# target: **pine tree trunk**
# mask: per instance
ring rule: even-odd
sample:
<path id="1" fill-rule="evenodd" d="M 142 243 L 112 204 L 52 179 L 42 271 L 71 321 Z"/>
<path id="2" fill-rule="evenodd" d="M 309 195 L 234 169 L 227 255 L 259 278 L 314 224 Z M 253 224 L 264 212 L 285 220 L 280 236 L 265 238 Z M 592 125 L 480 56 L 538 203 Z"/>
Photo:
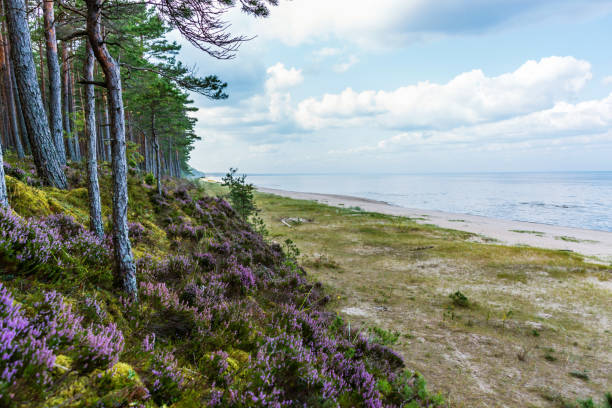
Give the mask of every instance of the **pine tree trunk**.
<path id="1" fill-rule="evenodd" d="M 4 101 L 2 97 L 0 97 L 0 143 L 1 145 L 6 147 L 8 144 L 6 138 L 9 132 L 8 126 L 7 124 L 8 120 L 6 116 L 6 112 L 4 104 Z"/>
<path id="2" fill-rule="evenodd" d="M 144 169 L 146 173 L 150 173 L 150 161 L 149 146 L 148 146 L 146 134 L 143 133 L 142 136 L 143 140 L 144 152 L 144 159 L 145 157 L 144 164 Z"/>
<path id="3" fill-rule="evenodd" d="M 75 123 L 76 105 L 76 93 L 74 89 L 74 83 L 73 64 L 71 60 L 69 67 L 69 93 L 70 97 L 69 110 L 70 114 L 69 117 L 72 133 L 73 148 L 75 155 L 73 160 L 80 162 L 81 158 L 79 142 L 78 128 Z"/>
<path id="4" fill-rule="evenodd" d="M 98 135 L 97 134 L 98 141 L 98 151 L 101 162 L 107 162 L 108 160 L 105 155 L 104 140 L 104 134 L 105 130 L 103 124 L 102 115 L 100 105 L 103 101 L 99 98 L 96 112 Z"/>
<path id="5" fill-rule="evenodd" d="M 8 42 L 6 41 L 2 32 L 0 32 L 0 41 L 3 45 L 2 54 L 2 62 L 4 69 L 4 75 L 3 79 L 5 86 L 6 109 L 7 109 L 11 131 L 13 138 L 14 146 L 19 159 L 21 159 L 25 157 L 23 146 L 21 142 L 21 138 L 18 119 L 18 115 L 15 103 L 15 92 L 13 88 L 13 73 L 11 67 L 9 56 L 9 50 L 10 50 Z"/>
<path id="6" fill-rule="evenodd" d="M 28 136 L 28 132 L 26 126 L 18 90 L 15 75 L 12 76 L 15 101 L 20 130 L 20 134 L 21 134 L 25 152 L 27 154 L 31 154 L 32 150 L 31 149 L 30 140 Z"/>
<path id="7" fill-rule="evenodd" d="M 103 122 L 102 117 L 101 108 L 100 108 L 102 101 L 99 91 L 94 90 L 98 96 L 95 101 L 96 101 L 96 113 L 97 135 L 97 144 L 99 161 L 103 162 L 107 161 L 104 155 L 103 142 L 103 137 L 104 131 L 102 127 Z M 97 65 L 94 71 L 94 78 L 96 74 Z"/>
<path id="8" fill-rule="evenodd" d="M 151 130 L 153 138 L 153 145 L 155 150 L 156 162 L 156 169 L 157 187 L 158 193 L 161 197 L 162 193 L 161 170 L 161 165 L 159 147 L 159 143 L 155 127 L 155 113 L 156 112 L 152 111 L 151 118 Z"/>
<path id="9" fill-rule="evenodd" d="M 103 225 L 97 167 L 97 139 L 95 109 L 95 96 L 93 83 L 84 85 L 85 91 L 85 119 L 87 142 L 87 159 L 88 181 L 89 204 L 90 218 L 90 228 L 99 238 L 103 238 L 104 234 Z M 86 58 L 84 66 L 84 75 L 85 80 L 90 82 L 94 80 L 94 66 L 95 58 L 91 49 L 91 46 L 87 40 L 86 51 Z"/>
<path id="10" fill-rule="evenodd" d="M 5 176 L 3 163 L 3 159 L 2 146 L 0 146 L 0 207 L 8 207 L 9 205 Z"/>
<path id="11" fill-rule="evenodd" d="M 0 50 L 0 97 L 2 109 L 3 121 L 3 137 L 5 150 L 10 146 L 13 146 L 12 138 L 11 113 L 8 102 L 8 76 L 7 67 L 5 61 L 5 43 L 0 32 Z"/>
<path id="12" fill-rule="evenodd" d="M 103 95 L 104 117 L 105 119 L 104 128 L 103 149 L 104 147 L 106 161 L 111 161 L 111 135 L 109 111 L 108 99 L 106 95 Z"/>
<path id="13" fill-rule="evenodd" d="M 8 26 L 9 38 L 11 45 L 11 55 L 27 128 L 36 167 L 41 178 L 50 185 L 63 189 L 67 188 L 67 183 L 55 145 L 50 133 L 47 117 L 45 112 L 37 79 L 33 56 L 24 0 L 5 0 L 5 9 Z"/>
<path id="14" fill-rule="evenodd" d="M 87 8 L 87 32 L 94 53 L 104 73 L 110 107 L 110 112 L 113 182 L 113 237 L 115 264 L 115 276 L 125 292 L 129 294 L 133 299 L 137 299 L 137 292 L 136 271 L 129 238 L 127 213 L 128 203 L 127 169 L 124 112 L 120 72 L 119 66 L 108 50 L 101 33 L 101 6 L 102 0 L 86 0 Z"/>
<path id="15" fill-rule="evenodd" d="M 46 87 L 47 89 L 45 78 L 44 62 L 43 53 L 43 49 L 42 40 L 39 40 L 38 45 L 39 51 L 40 65 L 39 63 L 40 69 L 40 83 L 41 95 L 43 103 L 43 106 L 46 112 L 48 111 L 48 100 L 46 94 Z"/>
<path id="16" fill-rule="evenodd" d="M 128 111 L 126 114 L 127 120 L 127 128 L 129 139 L 129 141 L 133 143 L 135 142 L 133 132 L 132 114 Z"/>
<path id="17" fill-rule="evenodd" d="M 55 27 L 54 4 L 54 0 L 42 0 L 43 12 L 44 30 L 46 45 L 47 66 L 49 75 L 49 119 L 50 129 L 59 157 L 64 165 L 66 162 L 66 152 L 64 142 L 62 120 L 61 79 Z M 41 75 L 44 76 L 44 70 Z M 42 54 L 40 57 L 42 62 Z"/>
<path id="18" fill-rule="evenodd" d="M 61 78 L 62 100 L 62 106 L 61 104 L 62 112 L 63 126 L 66 136 L 67 156 L 71 161 L 75 161 L 75 154 L 74 150 L 70 116 L 70 99 L 71 99 L 69 87 L 70 80 L 69 79 L 69 59 L 68 44 L 63 41 L 62 48 L 62 69 Z"/>

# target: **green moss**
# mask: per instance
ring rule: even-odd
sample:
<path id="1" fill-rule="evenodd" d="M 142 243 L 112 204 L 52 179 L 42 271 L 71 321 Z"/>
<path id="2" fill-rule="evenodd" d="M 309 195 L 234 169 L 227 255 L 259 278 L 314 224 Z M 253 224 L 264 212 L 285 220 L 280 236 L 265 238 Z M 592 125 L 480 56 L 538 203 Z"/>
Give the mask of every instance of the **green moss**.
<path id="1" fill-rule="evenodd" d="M 235 362 L 237 366 L 237 369 L 240 365 L 244 365 L 249 362 L 250 357 L 249 353 L 245 352 L 246 351 L 236 349 L 232 349 L 228 353 L 231 359 Z M 229 358 L 228 361 L 229 363 Z"/>
<path id="2" fill-rule="evenodd" d="M 47 189 L 46 193 L 51 201 L 55 211 L 53 212 L 63 212 L 68 214 L 75 218 L 79 222 L 86 225 L 89 221 L 88 208 L 88 193 L 86 188 L 76 188 L 78 189 L 67 190 Z"/>
<path id="3" fill-rule="evenodd" d="M 141 385 L 142 381 L 132 366 L 126 363 L 122 362 L 118 362 L 114 367 L 109 370 L 111 380 L 111 384 L 113 388 L 122 388 L 128 386 L 137 385 Z"/>
<path id="4" fill-rule="evenodd" d="M 191 389 L 183 393 L 181 400 L 171 405 L 171 408 L 198 408 L 205 407 L 204 399 L 205 399 L 201 392 Z"/>
<path id="5" fill-rule="evenodd" d="M 46 216 L 55 212 L 53 210 L 48 198 L 43 191 L 28 185 L 10 176 L 6 176 L 6 183 L 11 207 L 19 214 L 23 217 L 40 216 Z"/>
<path id="6" fill-rule="evenodd" d="M 88 397 L 91 398 L 92 391 L 92 383 L 89 377 L 84 376 L 77 378 L 66 386 L 57 394 L 47 400 L 45 406 L 52 407 L 56 406 L 69 407 L 69 408 L 85 406 L 84 402 Z"/>
<path id="7" fill-rule="evenodd" d="M 54 366 L 55 371 L 57 374 L 61 374 L 65 373 L 71 369 L 72 367 L 73 359 L 65 355 L 58 355 L 56 358 Z"/>

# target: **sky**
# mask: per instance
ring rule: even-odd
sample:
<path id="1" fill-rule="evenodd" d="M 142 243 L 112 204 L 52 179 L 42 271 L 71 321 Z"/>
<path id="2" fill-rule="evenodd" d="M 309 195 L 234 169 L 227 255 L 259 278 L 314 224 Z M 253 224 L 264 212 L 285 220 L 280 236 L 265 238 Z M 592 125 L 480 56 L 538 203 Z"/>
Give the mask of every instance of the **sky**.
<path id="1" fill-rule="evenodd" d="M 350 172 L 397 173 L 529 171 L 612 171 L 612 1 L 594 0 L 377 0 L 282 0 L 267 19 L 255 19 L 233 10 L 226 16 L 233 34 L 257 37 L 243 44 L 235 59 L 220 61 L 207 56 L 172 33 L 171 37 L 184 44 L 180 58 L 203 75 L 215 74 L 228 83 L 228 100 L 212 101 L 195 94 L 198 141 L 189 164 L 203 172 L 225 172 L 231 166 L 248 173 L 341 173 Z"/>

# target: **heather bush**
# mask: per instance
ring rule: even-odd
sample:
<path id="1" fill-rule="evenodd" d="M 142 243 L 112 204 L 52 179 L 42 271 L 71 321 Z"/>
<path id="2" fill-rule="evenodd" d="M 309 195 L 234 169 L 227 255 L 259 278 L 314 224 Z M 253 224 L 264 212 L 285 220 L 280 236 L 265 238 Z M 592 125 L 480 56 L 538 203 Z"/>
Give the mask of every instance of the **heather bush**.
<path id="1" fill-rule="evenodd" d="M 228 285 L 231 294 L 245 294 L 256 285 L 255 277 L 251 269 L 238 263 L 234 256 L 230 258 L 228 267 L 223 275 L 223 279 Z"/>
<path id="2" fill-rule="evenodd" d="M 209 380 L 217 386 L 226 387 L 230 385 L 233 381 L 230 370 L 230 363 L 228 362 L 229 354 L 221 350 L 212 353 L 203 359 L 201 370 L 208 376 Z"/>
<path id="3" fill-rule="evenodd" d="M 9 208 L 1 208 L 0 213 L 0 256 L 18 265 L 19 270 L 25 273 L 37 272 L 39 276 L 56 277 L 60 274 L 62 269 L 71 265 L 81 264 L 91 266 L 101 266 L 109 263 L 110 257 L 110 250 L 106 244 L 89 231 L 69 217 L 64 215 L 54 215 L 39 219 L 31 219 L 27 220 L 20 217 Z"/>
<path id="4" fill-rule="evenodd" d="M 203 226 L 193 226 L 191 222 L 182 220 L 179 220 L 179 223 L 175 224 L 174 223 L 168 226 L 167 230 L 168 237 L 172 239 L 180 239 L 191 240 L 197 242 L 199 241 L 207 235 L 207 228 Z"/>
<path id="5" fill-rule="evenodd" d="M 13 166 L 7 162 L 4 162 L 3 165 L 5 174 L 25 183 L 26 181 L 27 176 L 28 177 L 27 173 L 25 171 L 18 167 Z"/>
<path id="6" fill-rule="evenodd" d="M 216 265 L 216 260 L 214 256 L 212 254 L 199 252 L 200 253 L 193 254 L 194 258 L 200 267 L 201 268 L 205 271 L 213 271 Z"/>
<path id="7" fill-rule="evenodd" d="M 110 248 L 109 239 L 102 240 L 90 231 L 85 228 L 71 217 L 61 214 L 57 214 L 42 218 L 39 222 L 42 227 L 49 231 L 57 232 L 53 237 L 59 237 L 63 251 L 67 253 L 84 265 L 98 267 L 104 266 L 110 264 Z"/>
<path id="8" fill-rule="evenodd" d="M 0 282 L 0 356 L 0 405 L 10 406 L 18 387 L 29 384 L 38 385 L 43 385 L 48 382 L 49 378 L 48 372 L 53 366 L 56 357 L 47 343 L 47 339 L 44 333 L 27 319 L 20 305 L 16 303 L 12 296 Z M 27 384 L 19 384 L 25 381 Z"/>
<path id="9" fill-rule="evenodd" d="M 106 311 L 101 304 L 101 302 L 94 296 L 87 295 L 83 300 L 82 311 L 83 309 L 84 314 L 89 320 L 94 322 L 101 323 L 106 319 L 107 315 Z"/>
<path id="10" fill-rule="evenodd" d="M 44 387 L 49 384 L 50 372 L 59 353 L 66 353 L 73 356 L 79 371 L 90 372 L 97 368 L 109 369 L 117 362 L 124 346 L 123 334 L 112 322 L 109 326 L 100 325 L 83 327 L 83 317 L 74 313 L 71 304 L 66 301 L 63 296 L 54 291 L 44 293 L 41 300 L 32 304 L 34 315 L 29 319 L 4 286 L 0 285 L 0 353 L 3 357 L 0 361 L 0 402 L 14 399 L 15 393 L 32 386 Z"/>
<path id="11" fill-rule="evenodd" d="M 77 354 L 75 360 L 81 372 L 90 372 L 97 368 L 108 369 L 117 363 L 124 346 L 124 339 L 122 333 L 113 322 L 107 326 L 99 325 L 89 327 L 80 333 L 79 340 L 76 347 Z"/>
<path id="12" fill-rule="evenodd" d="M 143 242 L 146 236 L 146 230 L 142 224 L 138 222 L 129 222 L 128 224 L 129 232 L 129 236 L 132 242 L 134 243 L 138 243 Z"/>
<path id="13" fill-rule="evenodd" d="M 149 370 L 150 376 L 146 382 L 152 397 L 155 402 L 161 406 L 167 404 L 172 404 L 178 400 L 184 385 L 185 379 L 179 367 L 176 359 L 172 353 L 164 351 L 155 351 L 155 335 L 149 335 L 143 340 L 142 349 L 149 357 Z"/>

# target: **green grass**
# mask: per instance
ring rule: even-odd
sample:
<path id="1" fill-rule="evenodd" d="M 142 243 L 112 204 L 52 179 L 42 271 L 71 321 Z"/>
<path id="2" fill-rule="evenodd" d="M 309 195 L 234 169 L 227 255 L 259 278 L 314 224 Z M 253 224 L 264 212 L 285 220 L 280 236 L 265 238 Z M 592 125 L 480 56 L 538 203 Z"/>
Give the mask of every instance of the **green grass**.
<path id="1" fill-rule="evenodd" d="M 544 233 L 539 231 L 525 230 L 509 230 L 512 232 L 524 234 L 530 234 L 535 235 L 540 237 L 544 236 Z"/>
<path id="2" fill-rule="evenodd" d="M 584 240 L 578 239 L 574 237 L 566 236 L 556 236 L 555 239 L 564 241 L 568 242 L 577 243 L 596 243 L 599 241 L 591 240 Z"/>

